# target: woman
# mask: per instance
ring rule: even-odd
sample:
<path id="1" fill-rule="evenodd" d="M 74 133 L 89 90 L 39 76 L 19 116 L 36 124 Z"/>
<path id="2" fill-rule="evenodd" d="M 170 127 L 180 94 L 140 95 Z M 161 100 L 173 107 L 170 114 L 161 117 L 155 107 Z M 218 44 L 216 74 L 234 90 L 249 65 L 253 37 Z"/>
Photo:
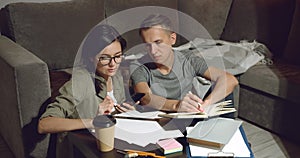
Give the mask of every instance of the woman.
<path id="1" fill-rule="evenodd" d="M 78 68 L 73 70 L 72 79 L 63 85 L 59 90 L 60 94 L 53 103 L 49 104 L 46 110 L 40 119 L 38 127 L 38 133 L 55 133 L 87 128 L 93 128 L 92 119 L 99 114 L 109 114 L 114 111 L 114 107 L 119 111 L 125 111 L 128 109 L 134 109 L 131 105 L 124 103 L 125 108 L 118 105 L 125 101 L 125 95 L 122 76 L 118 72 L 119 65 L 123 57 L 122 51 L 126 48 L 126 42 L 113 27 L 106 25 L 98 25 L 90 32 L 82 46 L 82 61 L 86 68 Z"/>

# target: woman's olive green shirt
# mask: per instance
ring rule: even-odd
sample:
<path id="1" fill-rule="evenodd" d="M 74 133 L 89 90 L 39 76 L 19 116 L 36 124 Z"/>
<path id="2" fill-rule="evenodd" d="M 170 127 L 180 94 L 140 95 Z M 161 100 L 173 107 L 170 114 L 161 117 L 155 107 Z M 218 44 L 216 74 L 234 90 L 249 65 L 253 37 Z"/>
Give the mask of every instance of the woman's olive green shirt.
<path id="1" fill-rule="evenodd" d="M 104 78 L 90 73 L 85 69 L 74 69 L 72 74 L 72 78 L 67 82 L 59 89 L 60 95 L 56 97 L 54 102 L 48 105 L 44 114 L 40 117 L 43 118 L 50 116 L 54 117 L 67 118 L 77 119 L 79 118 L 83 119 L 88 118 L 94 118 L 97 114 L 98 110 L 98 106 L 103 100 L 107 94 L 106 86 L 106 82 Z M 119 104 L 125 101 L 125 93 L 123 81 L 123 78 L 119 72 L 112 77 L 113 85 L 113 89 L 114 95 Z M 101 87 L 98 93 L 96 91 L 95 85 Z"/>

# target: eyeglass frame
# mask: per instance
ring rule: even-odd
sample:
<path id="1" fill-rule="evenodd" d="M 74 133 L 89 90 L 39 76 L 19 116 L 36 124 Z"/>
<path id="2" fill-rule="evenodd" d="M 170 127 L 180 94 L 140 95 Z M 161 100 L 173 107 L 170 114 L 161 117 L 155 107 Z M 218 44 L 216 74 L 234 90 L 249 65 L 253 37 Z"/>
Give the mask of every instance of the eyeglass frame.
<path id="1" fill-rule="evenodd" d="M 105 57 L 101 57 L 101 55 L 98 59 L 98 63 L 99 61 L 101 65 L 102 64 L 104 66 L 109 65 L 112 61 L 113 59 L 116 64 L 120 64 L 122 61 L 122 60 L 119 62 L 116 61 L 116 58 L 120 57 L 121 59 L 125 57 L 125 55 L 123 54 L 120 55 L 113 56 L 111 57 L 112 56 L 107 57 L 109 56 Z M 109 58 L 109 62 L 107 64 L 103 64 L 100 62 L 104 60 L 100 58 Z"/>

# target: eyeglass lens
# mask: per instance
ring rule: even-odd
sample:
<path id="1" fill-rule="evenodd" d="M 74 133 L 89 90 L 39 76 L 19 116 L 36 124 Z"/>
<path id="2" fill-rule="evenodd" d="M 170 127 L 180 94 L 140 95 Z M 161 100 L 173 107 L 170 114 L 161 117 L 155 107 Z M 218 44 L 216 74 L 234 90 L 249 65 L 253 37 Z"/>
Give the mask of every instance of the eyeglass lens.
<path id="1" fill-rule="evenodd" d="M 114 61 L 114 62 L 118 64 L 122 61 L 122 57 L 124 56 L 121 55 L 117 55 L 119 56 L 109 57 L 100 57 L 99 60 L 102 65 L 107 65 L 111 63 L 113 59 Z"/>

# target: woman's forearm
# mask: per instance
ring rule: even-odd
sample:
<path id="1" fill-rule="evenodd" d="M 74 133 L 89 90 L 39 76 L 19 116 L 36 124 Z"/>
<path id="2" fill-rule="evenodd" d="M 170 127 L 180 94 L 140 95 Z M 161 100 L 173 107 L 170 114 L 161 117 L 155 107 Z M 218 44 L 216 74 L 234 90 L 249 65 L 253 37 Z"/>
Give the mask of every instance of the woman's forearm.
<path id="1" fill-rule="evenodd" d="M 92 119 L 72 119 L 53 117 L 47 117 L 45 118 L 44 118 L 39 121 L 38 130 L 39 133 L 55 133 L 69 131 L 75 130 L 88 128 L 92 128 L 93 127 L 92 123 Z"/>

